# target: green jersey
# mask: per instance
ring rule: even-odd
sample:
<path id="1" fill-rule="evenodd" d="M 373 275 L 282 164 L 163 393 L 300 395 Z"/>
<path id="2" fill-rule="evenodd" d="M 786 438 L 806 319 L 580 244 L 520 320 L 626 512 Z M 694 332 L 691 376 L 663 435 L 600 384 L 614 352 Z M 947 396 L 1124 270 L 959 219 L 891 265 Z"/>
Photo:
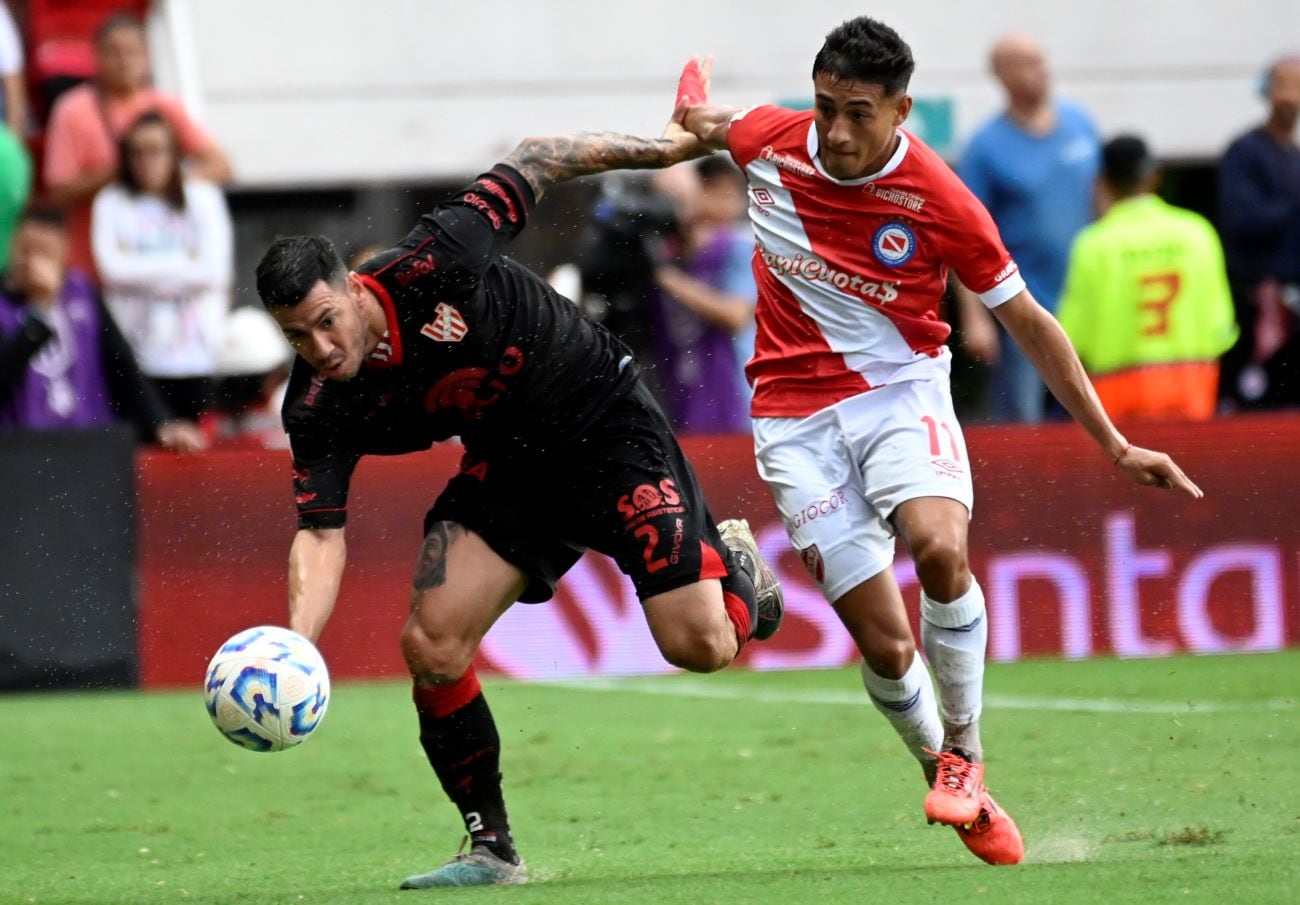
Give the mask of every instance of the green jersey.
<path id="1" fill-rule="evenodd" d="M 0 123 L 0 270 L 7 266 L 12 238 L 16 223 L 28 199 L 32 173 L 30 160 L 22 143 L 7 127 Z"/>
<path id="2" fill-rule="evenodd" d="M 1143 195 L 1117 202 L 1102 218 L 1082 230 L 1073 243 L 1064 292 L 1057 315 L 1089 373 L 1102 374 L 1145 365 L 1216 360 L 1232 345 L 1238 335 L 1220 240 L 1209 222 L 1197 214 L 1168 204 L 1155 195 Z"/>

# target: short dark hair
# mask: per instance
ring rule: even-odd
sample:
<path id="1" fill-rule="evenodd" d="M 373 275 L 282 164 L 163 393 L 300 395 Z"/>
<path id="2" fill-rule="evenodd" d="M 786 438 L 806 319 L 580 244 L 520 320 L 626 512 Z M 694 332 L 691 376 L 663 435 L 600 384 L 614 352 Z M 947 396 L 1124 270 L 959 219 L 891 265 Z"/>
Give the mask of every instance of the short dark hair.
<path id="1" fill-rule="evenodd" d="M 340 285 L 348 273 L 345 265 L 332 242 L 323 235 L 281 237 L 276 240 L 263 256 L 256 269 L 256 287 L 263 305 L 268 309 L 293 307 L 300 303 L 317 283 L 322 281 L 332 285 Z"/>
<path id="2" fill-rule="evenodd" d="M 722 182 L 730 181 L 743 186 L 745 182 L 744 174 L 732 161 L 728 155 L 718 154 L 713 154 L 700 159 L 696 165 L 696 169 L 701 182 L 706 185 L 716 184 Z"/>
<path id="3" fill-rule="evenodd" d="M 1157 165 L 1145 141 L 1137 135 L 1125 134 L 1117 136 L 1106 142 L 1102 149 L 1102 175 L 1106 182 L 1121 192 L 1131 192 L 1138 188 L 1143 181 L 1155 171 Z"/>
<path id="4" fill-rule="evenodd" d="M 126 10 L 118 10 L 107 16 L 99 25 L 95 32 L 95 46 L 101 46 L 109 34 L 119 29 L 133 29 L 143 33 L 145 29 L 144 22 L 136 15 Z"/>
<path id="5" fill-rule="evenodd" d="M 66 229 L 67 224 L 65 215 L 60 208 L 50 203 L 39 201 L 35 201 L 28 205 L 22 212 L 16 224 L 20 228 L 23 224 L 30 223 L 62 230 Z"/>
<path id="6" fill-rule="evenodd" d="M 906 90 L 916 65 L 909 45 L 890 27 L 868 16 L 861 16 L 844 22 L 829 33 L 813 64 L 813 78 L 824 73 L 836 81 L 845 79 L 883 86 L 886 96 L 893 96 Z"/>
<path id="7" fill-rule="evenodd" d="M 172 153 L 172 170 L 163 194 L 169 205 L 178 211 L 184 211 L 186 204 L 180 145 L 176 133 L 169 120 L 158 111 L 150 110 L 142 114 L 130 124 L 118 141 L 119 165 L 119 181 L 129 194 L 137 196 L 143 191 L 132 168 L 131 156 L 132 144 L 137 131 L 148 126 L 162 126 L 166 132 Z"/>

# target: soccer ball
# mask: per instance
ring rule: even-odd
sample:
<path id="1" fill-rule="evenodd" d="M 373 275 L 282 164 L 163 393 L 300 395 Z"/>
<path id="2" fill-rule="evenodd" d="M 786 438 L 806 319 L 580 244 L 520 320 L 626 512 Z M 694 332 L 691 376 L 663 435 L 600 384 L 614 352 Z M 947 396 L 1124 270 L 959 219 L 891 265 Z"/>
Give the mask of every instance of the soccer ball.
<path id="1" fill-rule="evenodd" d="M 275 626 L 260 626 L 237 633 L 223 644 L 212 659 L 206 672 L 205 693 L 207 710 L 215 726 L 229 741 L 253 751 L 277 751 L 298 745 L 316 729 L 326 713 L 330 692 L 328 670 L 318 650 L 308 639 L 288 629 Z"/>

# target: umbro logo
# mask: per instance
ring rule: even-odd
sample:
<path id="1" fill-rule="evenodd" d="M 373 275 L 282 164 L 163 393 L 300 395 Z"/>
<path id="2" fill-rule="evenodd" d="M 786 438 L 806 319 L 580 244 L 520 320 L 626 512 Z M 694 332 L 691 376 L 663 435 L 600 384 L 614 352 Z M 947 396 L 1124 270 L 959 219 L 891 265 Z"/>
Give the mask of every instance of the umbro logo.
<path id="1" fill-rule="evenodd" d="M 438 342 L 460 342 L 468 332 L 467 324 L 457 309 L 447 303 L 439 303 L 435 308 L 433 320 L 423 326 L 420 331 L 421 335 Z"/>

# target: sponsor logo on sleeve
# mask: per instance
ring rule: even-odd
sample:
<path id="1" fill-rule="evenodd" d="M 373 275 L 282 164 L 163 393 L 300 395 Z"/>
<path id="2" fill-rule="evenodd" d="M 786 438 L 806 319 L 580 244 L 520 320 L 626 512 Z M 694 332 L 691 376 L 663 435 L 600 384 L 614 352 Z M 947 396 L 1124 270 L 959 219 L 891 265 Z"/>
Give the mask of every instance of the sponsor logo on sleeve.
<path id="1" fill-rule="evenodd" d="M 427 253 L 423 256 L 411 255 L 403 259 L 395 274 L 395 278 L 399 285 L 404 288 L 418 278 L 433 272 L 436 268 L 436 261 L 431 253 Z"/>
<path id="2" fill-rule="evenodd" d="M 999 284 L 1018 271 L 1018 266 L 1013 260 L 1007 262 L 999 272 L 994 277 L 993 281 L 995 285 Z"/>

